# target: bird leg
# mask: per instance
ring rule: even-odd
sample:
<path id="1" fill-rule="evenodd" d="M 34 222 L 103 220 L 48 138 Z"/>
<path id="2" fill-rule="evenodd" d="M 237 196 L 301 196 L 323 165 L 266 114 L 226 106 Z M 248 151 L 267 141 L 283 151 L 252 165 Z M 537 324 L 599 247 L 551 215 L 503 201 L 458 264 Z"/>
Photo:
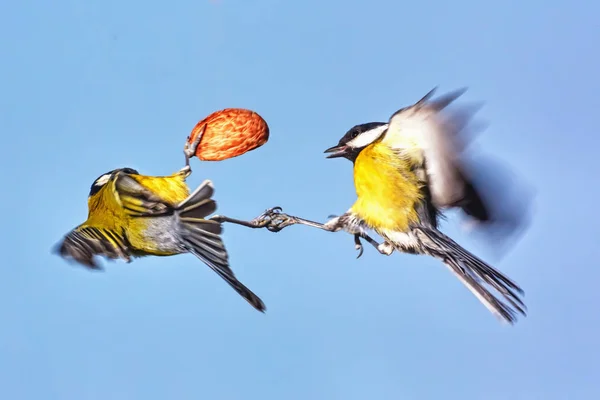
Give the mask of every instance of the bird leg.
<path id="1" fill-rule="evenodd" d="M 227 222 L 251 228 L 265 228 L 272 232 L 278 232 L 284 228 L 295 224 L 304 225 L 324 230 L 330 232 L 336 232 L 343 229 L 354 235 L 355 248 L 359 252 L 358 259 L 363 253 L 363 247 L 361 241 L 362 238 L 381 252 L 379 249 L 382 245 L 372 238 L 363 230 L 348 226 L 340 217 L 336 217 L 325 223 L 321 223 L 290 215 L 281 212 L 282 207 L 274 207 L 267 210 L 262 214 L 250 221 L 244 221 L 220 215 L 215 215 L 209 219 L 222 223 Z"/>
<path id="2" fill-rule="evenodd" d="M 378 249 L 384 244 L 380 244 L 369 236 L 369 235 L 365 233 L 359 234 L 361 233 L 355 233 L 354 236 L 355 245 L 355 249 L 359 252 L 357 259 L 361 257 L 363 253 L 363 247 L 361 242 L 361 238 L 365 240 L 379 251 L 382 252 Z"/>
<path id="3" fill-rule="evenodd" d="M 287 226 L 297 223 L 295 217 L 291 217 L 281 213 L 281 207 L 274 207 L 269 209 L 259 216 L 249 221 L 241 220 L 221 215 L 214 215 L 208 219 L 222 223 L 231 223 L 254 229 L 261 228 L 265 228 L 272 232 L 278 232 Z"/>
<path id="4" fill-rule="evenodd" d="M 188 177 L 191 173 L 190 160 L 196 153 L 196 152 L 207 126 L 205 123 L 200 129 L 192 143 L 188 143 L 190 138 L 189 135 L 184 147 L 185 165 L 181 170 L 181 172 L 185 172 Z"/>

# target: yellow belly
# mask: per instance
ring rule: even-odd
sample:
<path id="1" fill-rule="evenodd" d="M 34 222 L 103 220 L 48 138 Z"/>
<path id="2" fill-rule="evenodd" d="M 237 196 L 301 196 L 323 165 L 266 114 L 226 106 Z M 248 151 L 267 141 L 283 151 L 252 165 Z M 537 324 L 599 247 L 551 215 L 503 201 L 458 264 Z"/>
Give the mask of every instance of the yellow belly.
<path id="1" fill-rule="evenodd" d="M 417 176 L 411 171 L 409 162 L 400 158 L 387 146 L 377 142 L 363 149 L 355 161 L 354 170 L 354 182 L 357 195 L 357 200 L 350 210 L 365 221 L 367 225 L 377 230 L 383 230 L 406 231 L 410 224 L 418 221 L 418 216 L 414 206 L 423 199 Z"/>

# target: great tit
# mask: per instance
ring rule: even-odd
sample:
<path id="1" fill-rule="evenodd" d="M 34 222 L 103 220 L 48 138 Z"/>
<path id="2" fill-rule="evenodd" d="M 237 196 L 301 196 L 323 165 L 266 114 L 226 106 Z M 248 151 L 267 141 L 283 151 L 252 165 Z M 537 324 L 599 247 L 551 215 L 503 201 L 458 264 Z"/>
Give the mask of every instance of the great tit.
<path id="1" fill-rule="evenodd" d="M 341 139 L 337 145 L 326 150 L 329 158 L 343 157 L 354 163 L 354 183 L 358 199 L 347 212 L 322 224 L 281 213 L 279 207 L 268 210 L 257 219 L 271 230 L 276 231 L 293 224 L 303 224 L 331 231 L 343 230 L 354 234 L 357 247 L 362 251 L 359 237 L 365 238 L 383 254 L 389 255 L 395 250 L 405 253 L 432 256 L 442 261 L 467 288 L 497 317 L 511 324 L 515 322 L 518 314 L 526 315 L 526 307 L 520 297 L 525 293 L 515 282 L 462 247 L 449 237 L 438 230 L 438 221 L 445 209 L 457 208 L 479 222 L 490 221 L 492 213 L 488 204 L 470 179 L 460 155 L 463 145 L 459 134 L 464 124 L 456 113 L 444 115 L 442 111 L 463 93 L 464 89 L 451 93 L 431 102 L 435 88 L 413 105 L 399 110 L 392 115 L 388 122 L 372 122 L 354 126 Z M 386 240 L 380 245 L 367 234 L 370 228 Z M 508 304 L 498 299 L 488 288 L 493 289 L 502 295 Z"/>
<path id="2" fill-rule="evenodd" d="M 193 254 L 212 269 L 257 310 L 265 312 L 264 302 L 237 279 L 229 265 L 228 254 L 221 237 L 222 227 L 221 222 L 205 218 L 216 210 L 217 204 L 212 198 L 214 191 L 212 182 L 206 179 L 191 195 L 185 181 L 191 172 L 189 165 L 170 176 L 145 176 L 130 168 L 115 169 L 98 177 L 91 186 L 88 198 L 88 219 L 68 233 L 55 249 L 64 258 L 73 260 L 91 269 L 101 269 L 93 257 L 103 256 L 109 259 L 122 259 L 128 262 L 134 257 L 149 256 L 168 256 L 186 253 Z"/>

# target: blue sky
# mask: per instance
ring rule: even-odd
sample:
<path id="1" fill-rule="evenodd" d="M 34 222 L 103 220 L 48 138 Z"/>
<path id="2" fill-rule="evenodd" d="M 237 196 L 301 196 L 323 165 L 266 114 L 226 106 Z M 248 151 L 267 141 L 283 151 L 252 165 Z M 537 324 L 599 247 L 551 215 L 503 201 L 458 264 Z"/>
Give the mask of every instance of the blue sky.
<path id="1" fill-rule="evenodd" d="M 0 289 L 0 397 L 6 399 L 347 399 L 588 399 L 600 397 L 599 229 L 595 200 L 598 190 L 598 53 L 597 6 L 590 1 L 427 2 L 279 1 L 85 2 L 69 1 L 39 2 L 25 1 L 0 4 L 0 130 L 3 140 L 2 168 L 4 224 Z M 350 162 L 325 159 L 322 153 L 355 123 L 385 119 L 398 108 L 411 103 L 438 84 L 441 91 L 469 86 L 465 101 L 485 101 L 479 116 L 491 124 L 477 141 L 480 149 L 509 164 L 536 192 L 534 221 L 524 236 L 496 265 L 524 286 L 530 316 L 511 328 L 501 326 L 449 272 L 434 259 L 402 255 L 385 258 L 368 249 L 358 261 L 349 236 L 293 227 L 277 234 L 227 225 L 224 233 L 236 275 L 262 298 L 269 308 L 265 316 L 253 310 L 211 271 L 190 255 L 107 264 L 105 273 L 91 273 L 50 254 L 51 247 L 86 216 L 86 194 L 94 178 L 113 168 L 128 166 L 147 174 L 168 174 L 182 167 L 182 143 L 196 122 L 213 111 L 230 106 L 255 109 L 268 120 L 272 136 L 267 145 L 245 156 L 218 163 L 193 162 L 192 188 L 208 177 L 214 181 L 220 213 L 251 219 L 272 204 L 292 213 L 319 220 L 348 208 L 354 200 Z M 492 259 L 490 251 L 467 235 L 451 219 L 443 229 L 483 258 Z"/>

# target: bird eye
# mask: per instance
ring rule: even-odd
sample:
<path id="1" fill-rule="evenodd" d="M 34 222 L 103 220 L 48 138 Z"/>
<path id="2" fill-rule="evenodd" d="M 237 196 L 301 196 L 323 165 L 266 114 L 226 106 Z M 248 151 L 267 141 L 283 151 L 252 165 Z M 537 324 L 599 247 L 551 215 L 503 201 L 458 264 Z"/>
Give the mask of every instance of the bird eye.
<path id="1" fill-rule="evenodd" d="M 351 138 L 354 138 L 358 136 L 358 132 L 356 131 L 354 132 L 353 132 L 351 136 L 353 137 Z"/>

